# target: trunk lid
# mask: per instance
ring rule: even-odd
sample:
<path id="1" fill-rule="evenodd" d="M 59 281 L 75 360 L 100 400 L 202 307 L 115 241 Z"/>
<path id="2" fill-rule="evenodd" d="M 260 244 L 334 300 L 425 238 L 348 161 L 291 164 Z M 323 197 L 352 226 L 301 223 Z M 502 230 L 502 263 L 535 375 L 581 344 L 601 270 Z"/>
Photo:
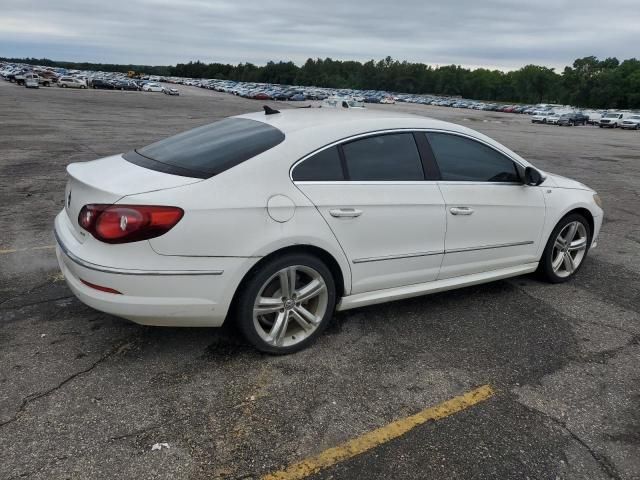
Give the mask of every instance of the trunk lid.
<path id="1" fill-rule="evenodd" d="M 79 242 L 84 242 L 87 234 L 78 224 L 78 216 L 83 206 L 92 203 L 113 204 L 125 196 L 179 187 L 201 181 L 203 179 L 173 175 L 152 170 L 131 163 L 123 159 L 121 155 L 116 155 L 92 161 L 79 163 L 74 163 L 67 166 L 67 170 L 69 177 L 66 188 L 64 201 L 65 210 L 74 228 L 73 234 Z"/>

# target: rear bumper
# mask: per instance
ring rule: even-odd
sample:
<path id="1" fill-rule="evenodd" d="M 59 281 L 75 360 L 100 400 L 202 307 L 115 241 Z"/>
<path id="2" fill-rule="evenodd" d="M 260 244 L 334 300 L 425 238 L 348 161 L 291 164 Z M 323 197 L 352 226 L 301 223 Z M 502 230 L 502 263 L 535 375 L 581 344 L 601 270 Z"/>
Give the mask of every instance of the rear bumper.
<path id="1" fill-rule="evenodd" d="M 58 263 L 68 285 L 76 297 L 85 304 L 97 310 L 117 316 L 145 325 L 181 327 L 217 327 L 223 324 L 236 289 L 241 279 L 256 259 L 238 258 L 204 258 L 199 261 L 208 266 L 216 262 L 216 268 L 192 270 L 193 258 L 185 259 L 185 268 L 178 270 L 176 266 L 176 258 L 156 254 L 157 262 L 153 269 L 137 268 L 127 269 L 107 266 L 86 260 L 78 253 L 83 247 L 70 232 L 65 232 L 64 219 L 59 218 L 67 214 L 63 211 L 56 220 L 55 236 L 57 241 L 56 252 Z M 84 284 L 83 280 L 92 284 L 117 290 L 120 294 L 103 292 Z"/>

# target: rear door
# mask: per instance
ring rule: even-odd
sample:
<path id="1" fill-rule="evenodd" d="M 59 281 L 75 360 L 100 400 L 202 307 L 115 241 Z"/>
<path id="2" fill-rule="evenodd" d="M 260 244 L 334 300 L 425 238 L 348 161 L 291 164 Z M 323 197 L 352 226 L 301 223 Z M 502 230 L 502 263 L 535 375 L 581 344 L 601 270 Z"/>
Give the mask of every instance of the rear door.
<path id="1" fill-rule="evenodd" d="M 435 181 L 426 179 L 414 133 L 403 131 L 365 136 L 323 149 L 298 163 L 291 173 L 296 185 L 315 205 L 331 228 L 350 262 L 352 273 L 352 294 L 431 281 L 437 278 L 444 250 L 445 219 L 443 198 Z"/>
<path id="2" fill-rule="evenodd" d="M 536 262 L 545 218 L 545 204 L 541 187 L 526 186 L 521 180 L 514 160 L 490 146 L 476 139 L 451 133 L 427 132 L 426 134 L 440 172 L 441 179 L 438 183 L 445 201 L 446 219 L 445 255 L 439 277 L 441 279 L 483 272 Z"/>

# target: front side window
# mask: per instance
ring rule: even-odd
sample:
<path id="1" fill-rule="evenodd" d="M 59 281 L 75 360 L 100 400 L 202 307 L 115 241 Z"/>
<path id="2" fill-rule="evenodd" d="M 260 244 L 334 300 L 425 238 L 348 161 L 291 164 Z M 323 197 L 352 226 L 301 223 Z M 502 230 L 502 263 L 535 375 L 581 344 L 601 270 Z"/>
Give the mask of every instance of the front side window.
<path id="1" fill-rule="evenodd" d="M 278 129 L 261 121 L 239 118 L 228 118 L 217 122 L 190 130 L 127 153 L 123 157 L 126 161 L 154 170 L 177 175 L 199 178 L 210 178 L 274 147 L 283 141 L 286 135 Z"/>
<path id="2" fill-rule="evenodd" d="M 399 133 L 397 134 L 387 134 L 369 137 L 344 144 L 343 149 L 348 176 L 350 181 L 416 181 L 425 180 L 421 161 L 415 141 L 411 133 Z"/>
<path id="3" fill-rule="evenodd" d="M 461 136 L 450 134 L 430 132 L 426 134 L 439 168 L 442 180 L 450 181 L 501 182 L 521 182 L 514 162 L 503 154 L 477 141 Z"/>

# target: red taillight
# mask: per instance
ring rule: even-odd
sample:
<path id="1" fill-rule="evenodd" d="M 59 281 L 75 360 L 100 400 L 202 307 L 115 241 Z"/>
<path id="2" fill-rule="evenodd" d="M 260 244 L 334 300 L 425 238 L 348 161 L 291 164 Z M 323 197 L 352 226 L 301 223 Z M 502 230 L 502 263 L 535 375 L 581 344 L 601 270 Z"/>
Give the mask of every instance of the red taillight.
<path id="1" fill-rule="evenodd" d="M 164 206 L 118 205 L 90 204 L 83 207 L 79 213 L 78 222 L 80 226 L 91 233 L 96 239 L 108 243 L 125 243 L 155 238 L 167 232 L 177 224 L 185 213 L 181 208 Z"/>
<path id="2" fill-rule="evenodd" d="M 121 295 L 122 293 L 116 290 L 111 288 L 98 285 L 88 282 L 82 279 L 80 279 L 81 282 L 89 287 L 103 292 L 115 294 L 119 294 Z"/>

